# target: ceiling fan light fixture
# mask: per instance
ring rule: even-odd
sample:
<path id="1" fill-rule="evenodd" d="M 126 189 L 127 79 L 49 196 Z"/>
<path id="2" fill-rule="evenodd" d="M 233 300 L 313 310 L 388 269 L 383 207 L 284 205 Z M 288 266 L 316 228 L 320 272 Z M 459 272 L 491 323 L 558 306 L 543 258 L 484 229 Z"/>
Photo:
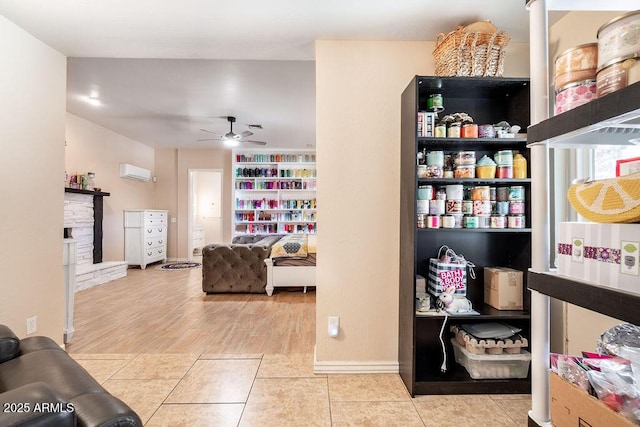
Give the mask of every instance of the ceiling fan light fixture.
<path id="1" fill-rule="evenodd" d="M 240 143 L 240 141 L 234 138 L 229 138 L 225 137 L 223 140 L 223 144 L 227 147 L 237 147 Z"/>

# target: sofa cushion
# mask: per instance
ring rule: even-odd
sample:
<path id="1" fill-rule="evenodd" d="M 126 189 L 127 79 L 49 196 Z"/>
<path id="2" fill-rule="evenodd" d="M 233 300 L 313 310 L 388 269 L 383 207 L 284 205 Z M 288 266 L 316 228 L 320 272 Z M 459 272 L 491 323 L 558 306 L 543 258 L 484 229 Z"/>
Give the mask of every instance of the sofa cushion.
<path id="1" fill-rule="evenodd" d="M 10 360 L 17 356 L 19 352 L 20 348 L 20 341 L 16 335 L 5 325 L 0 325 L 0 363 Z"/>

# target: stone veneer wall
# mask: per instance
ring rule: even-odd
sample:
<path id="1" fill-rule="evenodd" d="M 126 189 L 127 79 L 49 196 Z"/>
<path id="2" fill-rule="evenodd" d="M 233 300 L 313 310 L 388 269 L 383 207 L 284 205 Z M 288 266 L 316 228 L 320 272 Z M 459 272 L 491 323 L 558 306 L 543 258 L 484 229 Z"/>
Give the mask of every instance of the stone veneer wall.
<path id="1" fill-rule="evenodd" d="M 89 195 L 73 193 L 65 193 L 64 208 L 64 228 L 72 228 L 72 237 L 76 242 L 76 267 L 93 265 L 93 229 L 94 219 L 93 196 Z"/>

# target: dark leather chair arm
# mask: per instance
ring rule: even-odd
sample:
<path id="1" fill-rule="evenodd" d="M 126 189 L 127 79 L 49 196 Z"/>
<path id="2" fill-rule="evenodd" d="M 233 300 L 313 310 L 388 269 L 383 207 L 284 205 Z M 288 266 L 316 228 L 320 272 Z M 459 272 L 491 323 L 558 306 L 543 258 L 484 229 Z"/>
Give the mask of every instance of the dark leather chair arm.
<path id="1" fill-rule="evenodd" d="M 76 426 L 76 419 L 74 406 L 65 400 L 56 392 L 43 382 L 34 382 L 0 393 L 0 426 L 58 427 Z"/>
<path id="2" fill-rule="evenodd" d="M 5 325 L 0 325 L 0 363 L 10 360 L 14 358 L 18 355 L 20 346 L 20 341 L 17 336 L 13 333 L 11 329 Z"/>

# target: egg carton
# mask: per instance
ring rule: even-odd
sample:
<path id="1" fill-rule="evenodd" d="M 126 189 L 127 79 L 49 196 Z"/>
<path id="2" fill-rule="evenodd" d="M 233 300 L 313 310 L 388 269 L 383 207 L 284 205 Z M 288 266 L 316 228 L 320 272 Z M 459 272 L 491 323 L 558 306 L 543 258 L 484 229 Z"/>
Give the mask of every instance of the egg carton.
<path id="1" fill-rule="evenodd" d="M 528 346 L 528 340 L 519 334 L 513 335 L 512 337 L 501 339 L 481 339 L 477 338 L 455 325 L 449 328 L 454 335 L 456 342 L 466 349 L 469 353 L 476 354 L 489 354 L 493 355 L 508 354 L 517 354 L 521 353 L 522 349 Z"/>

